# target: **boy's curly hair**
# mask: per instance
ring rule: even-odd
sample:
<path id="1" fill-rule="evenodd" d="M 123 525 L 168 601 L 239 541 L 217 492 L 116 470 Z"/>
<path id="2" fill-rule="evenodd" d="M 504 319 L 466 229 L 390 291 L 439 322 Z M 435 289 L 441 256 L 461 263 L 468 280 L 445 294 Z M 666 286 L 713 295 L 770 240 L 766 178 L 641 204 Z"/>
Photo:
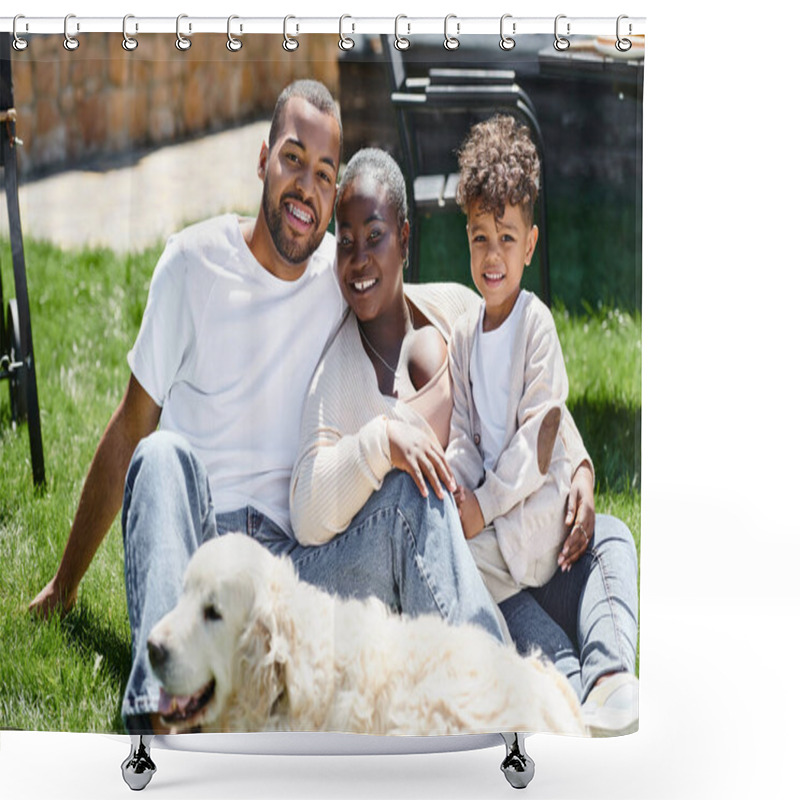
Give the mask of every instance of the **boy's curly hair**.
<path id="1" fill-rule="evenodd" d="M 459 167 L 461 176 L 456 195 L 456 202 L 465 213 L 472 202 L 479 198 L 481 209 L 498 217 L 504 214 L 506 204 L 516 205 L 520 204 L 524 217 L 529 224 L 533 225 L 533 208 L 538 195 L 540 178 L 540 159 L 527 127 L 519 123 L 510 115 L 497 115 L 490 119 L 474 125 L 458 153 Z"/>

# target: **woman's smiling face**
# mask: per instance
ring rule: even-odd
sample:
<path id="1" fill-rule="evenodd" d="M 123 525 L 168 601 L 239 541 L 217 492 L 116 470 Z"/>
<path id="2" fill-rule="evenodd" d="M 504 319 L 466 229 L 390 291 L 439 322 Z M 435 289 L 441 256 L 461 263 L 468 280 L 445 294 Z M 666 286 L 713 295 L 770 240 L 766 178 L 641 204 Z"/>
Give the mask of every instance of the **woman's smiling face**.
<path id="1" fill-rule="evenodd" d="M 408 248 L 409 225 L 407 221 L 399 229 L 397 211 L 387 199 L 387 192 L 380 182 L 368 175 L 359 175 L 342 192 L 336 210 L 337 273 L 344 298 L 361 322 L 376 319 L 399 298 L 403 298 L 403 264 Z"/>

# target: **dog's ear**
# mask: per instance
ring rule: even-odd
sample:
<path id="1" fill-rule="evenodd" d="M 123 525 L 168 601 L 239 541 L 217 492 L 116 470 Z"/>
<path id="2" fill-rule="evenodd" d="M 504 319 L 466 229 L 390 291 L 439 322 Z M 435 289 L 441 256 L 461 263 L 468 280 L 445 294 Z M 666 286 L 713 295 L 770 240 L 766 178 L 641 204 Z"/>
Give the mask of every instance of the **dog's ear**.
<path id="1" fill-rule="evenodd" d="M 248 704 L 253 704 L 253 715 L 263 722 L 285 705 L 286 675 L 286 663 L 288 659 L 288 645 L 285 639 L 278 631 L 275 617 L 261 609 L 261 613 L 254 609 L 253 617 L 243 633 L 239 643 L 239 677 L 237 691 L 241 699 L 247 698 Z"/>

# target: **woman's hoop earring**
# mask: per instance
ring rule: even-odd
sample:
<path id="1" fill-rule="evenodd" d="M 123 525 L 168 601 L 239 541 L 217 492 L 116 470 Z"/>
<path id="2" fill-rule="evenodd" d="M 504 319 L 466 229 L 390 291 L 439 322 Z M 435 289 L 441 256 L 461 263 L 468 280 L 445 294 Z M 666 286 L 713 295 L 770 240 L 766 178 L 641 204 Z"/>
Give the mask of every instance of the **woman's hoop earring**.
<path id="1" fill-rule="evenodd" d="M 131 37 L 127 34 L 127 21 L 130 19 L 134 19 L 134 15 L 128 14 L 123 17 L 122 30 L 123 39 L 121 45 L 123 49 L 129 52 L 135 50 L 138 46 L 138 39 Z M 138 30 L 138 25 L 136 25 L 136 30 Z"/>
<path id="2" fill-rule="evenodd" d="M 344 22 L 346 19 L 353 20 L 350 15 L 345 14 L 340 17 L 339 26 L 339 36 L 340 36 L 338 44 L 339 48 L 343 51 L 349 51 L 355 46 L 355 42 L 352 38 L 344 36 L 343 29 Z M 352 24 L 353 33 L 356 25 Z"/>
<path id="3" fill-rule="evenodd" d="M 178 50 L 185 51 L 191 47 L 191 40 L 183 35 L 180 30 L 181 19 L 188 18 L 188 14 L 180 14 L 176 19 L 176 40 L 175 45 Z M 191 32 L 191 22 L 189 25 L 189 32 Z"/>
<path id="4" fill-rule="evenodd" d="M 500 40 L 499 45 L 502 50 L 509 51 L 513 49 L 516 43 L 514 38 L 505 35 L 504 30 L 504 24 L 506 19 L 512 18 L 512 14 L 505 14 L 501 17 L 500 24 Z M 516 23 L 512 21 L 512 34 L 516 34 Z"/>
<path id="5" fill-rule="evenodd" d="M 569 40 L 561 36 L 558 29 L 560 19 L 566 19 L 566 15 L 560 14 L 555 17 L 554 30 L 555 39 L 554 42 L 554 47 L 557 51 L 562 52 L 568 49 L 570 45 Z M 567 21 L 567 35 L 570 35 L 570 23 Z"/>
<path id="6" fill-rule="evenodd" d="M 448 30 L 448 24 L 450 19 L 457 19 L 456 14 L 449 14 L 445 17 L 444 26 L 444 30 L 445 38 L 443 43 L 445 48 L 450 51 L 453 51 L 459 48 L 460 42 L 457 36 L 450 36 Z M 460 23 L 456 22 L 456 34 L 460 33 Z"/>
<path id="7" fill-rule="evenodd" d="M 231 52 L 237 52 L 243 48 L 243 41 L 233 36 L 231 30 L 231 25 L 232 21 L 240 18 L 234 14 L 228 17 L 227 28 L 227 38 L 226 47 Z"/>
<path id="8" fill-rule="evenodd" d="M 21 19 L 25 19 L 24 15 L 17 15 L 13 18 L 12 31 L 13 36 L 12 45 L 16 51 L 20 52 L 26 49 L 29 44 L 28 40 L 21 38 L 17 32 L 17 22 Z"/>
<path id="9" fill-rule="evenodd" d="M 78 39 L 70 35 L 68 31 L 68 26 L 69 20 L 75 18 L 76 14 L 69 14 L 65 16 L 64 27 L 64 38 L 63 47 L 69 51 L 74 51 L 79 47 L 79 43 Z M 79 30 L 79 24 L 76 29 Z"/>
<path id="10" fill-rule="evenodd" d="M 620 24 L 623 19 L 628 19 L 627 15 L 621 15 L 617 18 L 616 25 L 616 38 L 617 40 L 615 44 L 616 49 L 620 52 L 626 52 L 631 49 L 632 43 L 630 39 L 626 38 L 621 38 L 620 33 Z M 629 23 L 629 34 L 631 30 L 631 27 Z"/>
<path id="11" fill-rule="evenodd" d="M 284 40 L 282 46 L 288 52 L 294 52 L 299 46 L 299 41 L 293 36 L 289 35 L 287 28 L 289 20 L 297 19 L 293 16 L 289 15 L 284 18 L 284 24 L 283 28 Z"/>

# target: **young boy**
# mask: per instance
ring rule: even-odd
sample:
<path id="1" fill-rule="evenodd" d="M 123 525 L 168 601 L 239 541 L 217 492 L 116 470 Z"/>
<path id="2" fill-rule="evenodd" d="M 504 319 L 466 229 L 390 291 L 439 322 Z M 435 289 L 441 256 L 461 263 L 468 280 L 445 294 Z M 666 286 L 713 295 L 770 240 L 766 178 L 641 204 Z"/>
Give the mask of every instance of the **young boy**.
<path id="1" fill-rule="evenodd" d="M 564 521 L 572 471 L 559 431 L 568 391 L 568 381 L 557 333 L 549 309 L 533 294 L 520 288 L 523 269 L 530 264 L 539 233 L 532 221 L 540 174 L 539 157 L 526 129 L 508 116 L 497 116 L 472 128 L 459 154 L 461 177 L 456 199 L 466 215 L 473 282 L 484 299 L 479 309 L 458 319 L 449 345 L 454 401 L 447 459 L 459 485 L 455 494 L 464 533 L 490 592 L 498 604 L 528 586 L 542 586 L 554 575 L 568 530 Z"/>

